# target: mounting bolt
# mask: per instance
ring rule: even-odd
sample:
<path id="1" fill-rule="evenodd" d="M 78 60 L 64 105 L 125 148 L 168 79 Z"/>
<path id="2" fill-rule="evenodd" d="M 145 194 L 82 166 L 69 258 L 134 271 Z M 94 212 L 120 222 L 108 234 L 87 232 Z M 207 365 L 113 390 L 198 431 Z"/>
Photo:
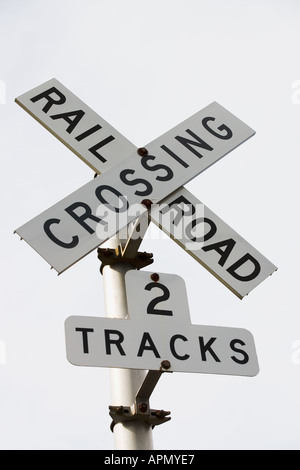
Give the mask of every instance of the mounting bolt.
<path id="1" fill-rule="evenodd" d="M 116 412 L 119 416 L 120 415 L 124 414 L 124 408 L 123 406 L 119 406 L 116 408 Z"/>
<path id="2" fill-rule="evenodd" d="M 142 147 L 143 148 L 138 148 L 137 152 L 139 156 L 143 157 L 144 156 L 148 155 L 148 150 L 146 148 Z"/>
<path id="3" fill-rule="evenodd" d="M 139 406 L 139 410 L 143 413 L 144 413 L 148 410 L 148 406 L 147 403 L 141 403 Z"/>
<path id="4" fill-rule="evenodd" d="M 167 370 L 171 368 L 171 364 L 170 361 L 166 360 L 164 360 L 161 362 L 161 366 L 162 368 Z"/>
<path id="5" fill-rule="evenodd" d="M 166 415 L 166 412 L 163 410 L 158 410 L 155 414 L 156 417 L 160 419 L 164 419 Z"/>
<path id="6" fill-rule="evenodd" d="M 140 203 L 143 204 L 148 210 L 150 209 L 152 204 L 153 204 L 151 200 L 149 199 L 145 199 Z"/>
<path id="7" fill-rule="evenodd" d="M 158 280 L 160 279 L 158 274 L 156 273 L 152 273 L 150 277 L 152 281 L 156 282 L 160 281 Z"/>

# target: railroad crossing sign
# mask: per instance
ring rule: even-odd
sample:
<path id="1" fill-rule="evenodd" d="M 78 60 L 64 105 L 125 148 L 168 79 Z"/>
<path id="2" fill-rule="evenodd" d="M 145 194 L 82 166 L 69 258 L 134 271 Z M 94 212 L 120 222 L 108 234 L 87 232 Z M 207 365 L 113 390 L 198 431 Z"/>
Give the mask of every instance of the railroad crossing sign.
<path id="1" fill-rule="evenodd" d="M 55 205 L 16 230 L 57 272 L 61 273 L 106 241 L 129 226 L 134 226 L 122 254 L 122 261 L 136 252 L 139 244 L 130 241 L 138 231 L 139 221 L 152 220 L 201 264 L 241 298 L 277 268 L 265 258 L 182 186 L 228 153 L 254 135 L 254 131 L 216 102 L 211 104 L 151 143 L 145 148 L 136 149 L 132 144 L 61 84 L 54 79 L 17 98 L 17 103 L 27 111 L 100 175 Z M 148 373 L 134 397 L 137 378 L 130 377 L 127 388 L 119 373 L 115 373 L 114 392 L 125 391 L 133 400 L 132 406 L 111 405 L 112 426 L 131 421 L 130 428 L 119 428 L 129 441 L 138 438 L 140 427 L 134 424 L 142 420 L 150 427 L 168 421 L 170 412 L 150 409 L 149 398 L 162 373 L 166 371 L 197 372 L 228 375 L 255 376 L 260 372 L 252 334 L 245 329 L 191 325 L 190 317 L 184 281 L 179 276 L 134 271 L 126 272 L 126 293 L 120 271 L 105 268 L 103 274 L 111 276 L 110 288 L 114 290 L 116 303 L 107 303 L 107 311 L 113 305 L 115 313 L 122 318 L 69 317 L 65 323 L 67 359 L 75 365 L 133 369 L 147 369 Z M 130 320 L 126 318 L 126 296 Z M 142 446 L 146 448 L 146 437 L 151 437 L 145 434 Z M 113 253 L 119 263 L 119 252 Z M 144 267 L 152 261 L 145 260 Z"/>
<path id="2" fill-rule="evenodd" d="M 160 205 L 149 213 L 151 219 L 167 233 L 191 255 L 237 295 L 242 298 L 277 268 L 206 207 L 202 221 L 194 215 L 199 201 L 190 194 L 182 186 L 253 135 L 253 130 L 217 103 L 213 103 L 151 143 L 138 155 L 134 146 L 61 84 L 54 79 L 19 97 L 16 101 L 21 106 L 49 130 L 98 173 L 106 172 L 15 231 L 60 273 L 68 268 L 147 211 L 142 203 L 146 198 Z M 177 217 L 177 223 L 168 222 L 168 207 L 172 209 L 190 203 L 188 211 L 181 208 L 182 217 Z M 181 237 L 174 237 L 174 226 L 181 229 Z"/>
<path id="3" fill-rule="evenodd" d="M 159 371 L 162 364 L 168 364 L 168 371 L 187 372 L 245 376 L 254 376 L 258 374 L 259 368 L 253 337 L 249 331 L 243 329 L 211 326 L 197 326 L 191 324 L 186 288 L 183 279 L 176 275 L 136 271 L 129 271 L 125 276 L 128 307 L 130 319 L 123 319 L 76 316 L 70 317 L 65 322 L 67 353 L 68 360 L 74 365 L 100 367 L 155 370 Z"/>

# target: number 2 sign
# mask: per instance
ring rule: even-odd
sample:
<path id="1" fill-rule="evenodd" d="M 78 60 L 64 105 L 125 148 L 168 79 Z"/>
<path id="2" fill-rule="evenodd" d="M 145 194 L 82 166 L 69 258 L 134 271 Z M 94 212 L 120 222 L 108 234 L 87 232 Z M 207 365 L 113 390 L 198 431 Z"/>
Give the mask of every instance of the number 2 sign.
<path id="1" fill-rule="evenodd" d="M 85 317 L 69 317 L 65 324 L 67 351 L 68 360 L 75 365 L 81 366 L 114 367 L 134 369 L 160 370 L 163 360 L 170 363 L 170 371 L 249 376 L 256 376 L 259 370 L 253 337 L 247 330 L 234 328 L 193 325 L 191 323 L 187 295 L 184 280 L 176 275 L 136 271 L 128 271 L 125 277 L 129 316 L 129 319 Z"/>
<path id="2" fill-rule="evenodd" d="M 188 301 L 185 283 L 183 279 L 177 275 L 161 273 L 160 274 L 143 271 L 136 272 L 130 270 L 126 275 L 126 288 L 129 314 L 131 319 L 136 319 L 142 317 L 147 321 L 151 321 L 151 319 L 156 322 L 161 320 L 153 320 L 153 315 L 158 315 L 162 317 L 172 317 L 173 321 L 181 323 L 183 321 L 185 324 L 190 321 L 190 317 Z M 145 313 L 148 317 L 145 319 Z"/>

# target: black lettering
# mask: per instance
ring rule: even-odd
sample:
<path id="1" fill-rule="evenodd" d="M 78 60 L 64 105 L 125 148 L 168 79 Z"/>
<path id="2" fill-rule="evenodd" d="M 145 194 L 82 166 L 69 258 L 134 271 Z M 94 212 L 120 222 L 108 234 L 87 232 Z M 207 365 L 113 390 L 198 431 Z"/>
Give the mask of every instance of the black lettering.
<path id="1" fill-rule="evenodd" d="M 217 228 L 214 222 L 209 219 L 205 217 L 203 219 L 203 217 L 194 220 L 188 224 L 185 228 L 185 234 L 190 241 L 200 243 L 207 241 L 215 235 L 217 231 Z M 209 232 L 204 235 L 200 236 L 202 237 L 197 237 L 192 235 L 192 231 L 196 225 L 200 224 L 201 223 L 207 223 L 210 227 L 210 228 Z"/>
<path id="2" fill-rule="evenodd" d="M 154 282 L 150 283 L 145 286 L 145 290 L 150 291 L 154 288 L 158 288 L 162 290 L 164 294 L 160 296 L 153 299 L 152 300 L 149 304 L 147 308 L 147 314 L 155 314 L 169 316 L 173 316 L 173 312 L 169 310 L 161 309 L 157 309 L 155 308 L 158 303 L 168 300 L 170 297 L 170 292 L 168 288 L 164 285 L 157 282 Z"/>
<path id="3" fill-rule="evenodd" d="M 189 166 L 189 164 L 188 164 L 184 161 L 177 155 L 174 152 L 164 145 L 163 144 L 160 148 L 170 155 L 174 160 L 181 164 L 184 168 L 188 168 Z"/>
<path id="4" fill-rule="evenodd" d="M 220 132 L 226 131 L 226 134 L 222 134 L 218 133 L 210 127 L 209 127 L 207 123 L 211 121 L 215 121 L 215 118 L 213 117 L 207 117 L 202 120 L 202 124 L 205 129 L 213 135 L 219 139 L 228 140 L 231 138 L 232 138 L 233 134 L 230 128 L 223 124 L 217 128 Z"/>
<path id="5" fill-rule="evenodd" d="M 148 181 L 141 178 L 137 178 L 132 180 L 131 181 L 127 179 L 127 175 L 133 175 L 136 171 L 131 169 L 126 169 L 122 171 L 121 170 L 120 177 L 121 181 L 127 185 L 130 186 L 134 186 L 138 184 L 142 184 L 146 187 L 145 188 L 144 190 L 138 190 L 134 193 L 138 196 L 147 196 L 151 194 L 153 190 L 152 186 Z"/>
<path id="6" fill-rule="evenodd" d="M 89 354 L 88 334 L 89 333 L 93 333 L 94 331 L 94 329 L 84 328 L 76 328 L 76 332 L 82 332 L 83 348 L 84 355 L 85 354 Z"/>
<path id="7" fill-rule="evenodd" d="M 224 265 L 230 254 L 236 243 L 233 239 L 229 239 L 227 240 L 222 241 L 203 247 L 202 246 L 202 250 L 206 252 L 209 251 L 214 250 L 219 254 L 222 256 L 218 262 L 219 265 L 224 266 Z M 225 249 L 221 249 L 221 247 L 226 247 Z"/>
<path id="8" fill-rule="evenodd" d="M 182 335 L 178 334 L 173 336 L 172 337 L 170 341 L 170 347 L 172 354 L 176 359 L 181 360 L 186 360 L 191 356 L 187 354 L 181 356 L 176 352 L 175 347 L 175 341 L 177 341 L 177 339 L 180 339 L 186 342 L 187 341 L 188 341 L 186 337 Z"/>
<path id="9" fill-rule="evenodd" d="M 61 220 L 57 219 L 48 219 L 44 224 L 44 230 L 47 236 L 55 243 L 60 246 L 64 248 L 71 249 L 77 246 L 79 242 L 79 240 L 78 236 L 73 236 L 72 241 L 69 243 L 64 242 L 60 240 L 51 232 L 50 227 L 53 224 L 59 224 Z"/>
<path id="10" fill-rule="evenodd" d="M 107 185 L 103 185 L 98 187 L 97 187 L 95 192 L 96 196 L 102 204 L 106 205 L 109 208 L 117 213 L 124 212 L 125 212 L 129 209 L 129 204 L 126 197 L 122 195 L 119 191 L 112 187 Z M 103 195 L 102 196 L 103 191 L 108 191 L 116 196 L 118 199 L 119 206 L 115 206 L 111 204 L 105 199 Z M 120 208 L 120 203 L 122 204 Z"/>
<path id="11" fill-rule="evenodd" d="M 32 98 L 31 97 L 31 101 L 34 103 L 42 99 L 46 99 L 48 103 L 44 106 L 43 110 L 46 114 L 50 110 L 53 105 L 61 105 L 65 103 L 66 102 L 66 98 L 57 88 L 53 87 Z M 52 96 L 52 95 L 56 95 L 56 99 Z"/>
<path id="12" fill-rule="evenodd" d="M 84 221 L 87 219 L 93 220 L 97 223 L 102 223 L 102 225 L 106 225 L 106 223 L 104 222 L 99 218 L 93 215 L 91 209 L 86 203 L 80 202 L 75 202 L 70 206 L 65 209 L 66 212 L 88 232 L 92 235 L 95 231 Z M 76 215 L 75 210 L 79 208 L 82 208 L 86 211 L 81 215 Z"/>
<path id="13" fill-rule="evenodd" d="M 226 270 L 233 276 L 233 277 L 241 281 L 246 282 L 255 279 L 259 274 L 261 270 L 261 267 L 258 261 L 252 256 L 248 253 L 245 255 L 239 260 Z M 254 268 L 252 272 L 250 274 L 246 275 L 242 275 L 237 273 L 237 269 L 246 264 L 248 262 L 249 262 L 253 264 Z"/>
<path id="14" fill-rule="evenodd" d="M 163 215 L 164 214 L 174 208 L 177 212 L 176 216 L 172 222 L 173 222 L 173 224 L 177 226 L 183 216 L 190 216 L 194 214 L 196 210 L 194 205 L 187 200 L 184 196 L 179 196 L 178 198 L 173 201 L 165 207 L 160 211 Z M 184 205 L 184 208 L 180 207 L 181 204 Z M 185 207 L 187 207 L 186 211 Z"/>
<path id="15" fill-rule="evenodd" d="M 154 354 L 156 358 L 160 358 L 160 356 L 152 339 L 149 333 L 147 332 L 146 331 L 143 335 L 137 356 L 140 357 L 142 357 L 144 351 L 147 350 L 152 351 Z M 147 345 L 146 343 L 148 342 L 149 344 Z"/>
<path id="16" fill-rule="evenodd" d="M 79 142 L 85 139 L 96 132 L 102 128 L 99 124 L 97 125 L 96 125 L 90 129 L 89 129 L 75 138 L 75 139 Z"/>
<path id="17" fill-rule="evenodd" d="M 236 348 L 236 344 L 238 344 L 242 346 L 245 346 L 245 343 L 241 340 L 235 339 L 233 340 L 232 340 L 230 344 L 230 348 L 235 352 L 242 354 L 243 358 L 244 359 L 239 359 L 234 356 L 231 356 L 231 359 L 235 362 L 239 364 L 244 365 L 248 363 L 249 361 L 249 357 L 247 353 L 243 350 Z"/>
<path id="18" fill-rule="evenodd" d="M 99 149 L 106 145 L 116 139 L 111 135 L 95 145 L 88 150 L 101 161 L 103 162 L 103 163 L 107 161 L 102 155 L 97 152 Z"/>
<path id="19" fill-rule="evenodd" d="M 206 352 L 209 352 L 216 362 L 221 362 L 217 355 L 216 354 L 211 347 L 214 342 L 215 342 L 217 338 L 211 338 L 205 345 L 204 343 L 204 339 L 203 337 L 199 337 L 200 350 L 202 359 L 203 361 L 207 361 Z"/>
<path id="20" fill-rule="evenodd" d="M 163 176 L 157 176 L 156 179 L 158 181 L 168 181 L 172 179 L 174 175 L 172 170 L 167 166 L 162 164 L 158 164 L 153 166 L 148 166 L 148 161 L 155 160 L 156 157 L 151 155 L 147 155 L 142 158 L 141 163 L 144 168 L 150 171 L 165 170 L 167 175 Z"/>
<path id="21" fill-rule="evenodd" d="M 108 330 L 104 329 L 105 338 L 106 354 L 111 356 L 111 345 L 115 345 L 117 348 L 121 356 L 126 356 L 126 354 L 124 350 L 121 345 L 121 344 L 124 340 L 124 336 L 120 331 L 116 330 Z M 115 335 L 118 337 L 116 338 L 111 338 L 111 335 Z"/>
<path id="22" fill-rule="evenodd" d="M 191 140 L 186 138 L 186 137 L 177 136 L 174 138 L 178 141 L 183 145 L 190 151 L 194 153 L 197 157 L 202 158 L 203 158 L 203 155 L 197 151 L 194 147 L 194 146 L 199 147 L 205 150 L 211 151 L 214 149 L 204 141 L 198 136 L 190 130 L 188 129 L 185 131 L 196 140 Z"/>
<path id="23" fill-rule="evenodd" d="M 51 119 L 55 120 L 62 119 L 66 121 L 69 125 L 69 126 L 66 130 L 70 135 L 74 129 L 78 124 L 82 118 L 85 114 L 85 112 L 81 110 L 79 110 L 77 111 L 68 112 L 51 116 L 50 115 Z M 74 115 L 73 119 L 70 118 Z"/>

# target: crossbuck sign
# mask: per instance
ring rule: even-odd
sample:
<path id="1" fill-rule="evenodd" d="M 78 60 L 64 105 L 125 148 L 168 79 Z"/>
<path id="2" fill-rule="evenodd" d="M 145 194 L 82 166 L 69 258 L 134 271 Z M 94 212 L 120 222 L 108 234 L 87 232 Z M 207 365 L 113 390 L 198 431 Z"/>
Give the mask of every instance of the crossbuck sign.
<path id="1" fill-rule="evenodd" d="M 15 231 L 27 242 L 60 274 L 147 211 L 143 201 L 151 200 L 155 208 L 150 214 L 150 218 L 167 233 L 191 255 L 237 295 L 242 298 L 277 268 L 206 207 L 202 217 L 198 217 L 195 208 L 199 202 L 182 186 L 255 134 L 252 129 L 217 103 L 213 103 L 146 146 L 143 153 L 139 155 L 133 145 L 60 83 L 55 78 L 18 98 L 17 103 L 49 130 L 95 171 L 101 175 Z M 166 213 L 175 210 L 176 217 L 172 222 L 164 223 Z M 177 238 L 174 229 L 180 225 L 182 237 Z"/>
<path id="2" fill-rule="evenodd" d="M 242 298 L 277 268 L 204 205 L 201 217 L 197 216 L 197 208 L 202 204 L 182 186 L 253 135 L 253 130 L 217 103 L 213 103 L 148 145 L 143 157 L 138 155 L 136 147 L 87 106 L 59 82 L 53 79 L 18 98 L 16 102 L 57 137 L 85 162 L 98 173 L 106 172 L 15 231 L 34 248 L 60 274 L 129 224 L 146 211 L 143 200 L 150 199 L 154 204 L 149 218 L 155 223 L 192 256 L 238 296 Z M 175 211 L 175 218 L 170 221 L 170 213 Z"/>

